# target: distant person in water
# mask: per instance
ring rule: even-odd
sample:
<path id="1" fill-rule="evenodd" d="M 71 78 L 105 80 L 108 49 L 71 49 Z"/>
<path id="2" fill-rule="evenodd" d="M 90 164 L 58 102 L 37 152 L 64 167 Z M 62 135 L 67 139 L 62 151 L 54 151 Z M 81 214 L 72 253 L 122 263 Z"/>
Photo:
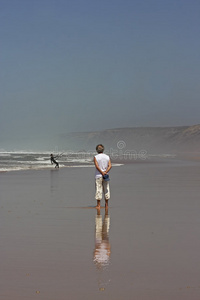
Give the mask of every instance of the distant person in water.
<path id="1" fill-rule="evenodd" d="M 98 154 L 94 157 L 94 163 L 96 168 L 95 177 L 95 185 L 96 189 L 95 198 L 97 200 L 97 204 L 96 208 L 100 210 L 102 196 L 104 193 L 105 203 L 105 208 L 108 208 L 108 202 L 110 198 L 109 176 L 108 173 L 111 168 L 112 168 L 111 161 L 109 156 L 103 153 L 104 151 L 104 145 L 100 144 L 96 146 L 96 150 Z"/>
<path id="2" fill-rule="evenodd" d="M 59 164 L 58 163 L 55 159 L 56 157 L 53 156 L 53 154 L 50 155 L 51 164 L 55 164 L 55 168 L 59 168 Z"/>

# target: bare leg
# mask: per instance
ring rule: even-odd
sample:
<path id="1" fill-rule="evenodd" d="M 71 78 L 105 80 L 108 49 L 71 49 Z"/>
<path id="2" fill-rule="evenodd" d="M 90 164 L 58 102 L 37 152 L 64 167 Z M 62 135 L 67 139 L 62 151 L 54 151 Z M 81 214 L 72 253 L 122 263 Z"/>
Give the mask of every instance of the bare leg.
<path id="1" fill-rule="evenodd" d="M 94 208 L 100 209 L 100 200 L 97 200 L 97 206 Z"/>
<path id="2" fill-rule="evenodd" d="M 108 200 L 105 199 L 105 208 L 108 208 Z"/>

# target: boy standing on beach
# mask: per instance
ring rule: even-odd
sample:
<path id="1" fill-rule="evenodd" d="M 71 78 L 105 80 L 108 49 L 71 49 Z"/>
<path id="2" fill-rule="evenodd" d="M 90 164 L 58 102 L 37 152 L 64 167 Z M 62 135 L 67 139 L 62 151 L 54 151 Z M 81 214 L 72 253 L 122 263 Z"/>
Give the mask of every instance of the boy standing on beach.
<path id="1" fill-rule="evenodd" d="M 97 200 L 97 204 L 96 208 L 100 209 L 100 203 L 102 198 L 102 194 L 104 193 L 105 201 L 105 208 L 108 208 L 108 201 L 110 198 L 109 178 L 108 173 L 111 168 L 112 168 L 111 161 L 109 156 L 103 153 L 104 151 L 104 145 L 100 144 L 96 146 L 96 150 L 98 154 L 94 157 L 94 163 L 96 168 L 95 177 L 95 185 L 96 189 L 95 198 Z"/>

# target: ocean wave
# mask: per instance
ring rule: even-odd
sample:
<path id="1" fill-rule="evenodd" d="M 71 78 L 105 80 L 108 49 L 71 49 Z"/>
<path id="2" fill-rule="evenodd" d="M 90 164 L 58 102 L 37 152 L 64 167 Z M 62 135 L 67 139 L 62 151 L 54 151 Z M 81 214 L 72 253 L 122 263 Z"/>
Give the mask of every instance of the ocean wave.
<path id="1" fill-rule="evenodd" d="M 52 166 L 51 165 L 47 166 L 31 165 L 25 165 L 23 166 L 12 166 L 0 168 L 0 172 L 5 172 L 20 171 L 35 170 L 50 169 L 52 169 Z M 65 167 L 64 165 L 60 165 L 60 167 Z"/>
<path id="2" fill-rule="evenodd" d="M 87 159 L 83 158 L 85 159 L 76 158 L 74 159 L 67 159 L 68 162 L 78 162 L 82 163 L 89 162 L 87 163 L 92 163 L 94 162 L 90 159 Z"/>
<path id="3" fill-rule="evenodd" d="M 64 167 L 71 168 L 78 168 L 78 167 L 82 168 L 86 168 L 95 167 L 92 165 L 67 165 Z"/>
<path id="4" fill-rule="evenodd" d="M 33 165 L 38 165 L 36 164 L 43 165 L 51 165 L 50 161 L 45 160 L 43 161 L 17 161 L 16 163 L 20 164 Z"/>
<path id="5" fill-rule="evenodd" d="M 6 153 L 0 153 L 0 157 L 10 157 L 11 155 L 12 154 Z"/>
<path id="6" fill-rule="evenodd" d="M 54 168 L 50 161 L 50 153 L 54 153 L 51 151 L 28 151 L 22 150 L 24 151 L 0 151 L 0 172 L 18 171 L 23 170 L 31 170 L 50 169 Z M 94 167 L 93 160 L 91 154 L 92 153 L 76 152 L 69 151 L 61 154 L 63 155 L 56 157 L 60 167 L 71 167 L 69 168 L 76 167 L 74 168 L 81 167 Z M 116 166 L 123 164 L 115 164 Z"/>

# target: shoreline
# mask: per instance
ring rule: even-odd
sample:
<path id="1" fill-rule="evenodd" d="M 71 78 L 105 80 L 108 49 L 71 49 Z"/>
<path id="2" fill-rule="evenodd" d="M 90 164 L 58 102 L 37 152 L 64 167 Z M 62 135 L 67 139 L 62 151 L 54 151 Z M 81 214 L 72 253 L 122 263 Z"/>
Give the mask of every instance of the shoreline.
<path id="1" fill-rule="evenodd" d="M 187 153 L 165 154 L 150 154 L 146 157 L 142 158 L 138 157 L 129 158 L 123 156 L 111 159 L 113 167 L 114 166 L 119 166 L 133 164 L 144 164 L 165 163 L 180 161 L 183 161 L 200 162 L 200 152 L 190 153 L 192 152 L 185 152 Z M 51 170 L 56 169 L 50 165 L 48 166 L 28 167 L 28 166 L 24 168 L 14 169 L 0 170 L 0 174 L 11 172 L 34 171 L 47 170 Z M 60 169 L 67 168 L 90 168 L 94 167 L 93 163 L 92 162 L 88 164 L 84 164 L 80 162 L 68 162 L 67 161 L 68 165 L 60 165 Z"/>
<path id="2" fill-rule="evenodd" d="M 187 161 L 200 161 L 200 152 L 190 152 L 158 153 L 156 154 L 148 153 L 145 151 L 141 151 L 137 154 L 136 152 L 126 151 L 121 151 L 121 154 L 117 153 L 110 154 L 112 164 L 122 165 L 131 164 L 146 164 L 164 162 L 174 161 L 178 160 Z M 26 170 L 39 170 L 52 169 L 53 166 L 48 162 L 49 160 L 47 153 L 37 153 L 35 157 L 32 152 L 21 151 L 20 153 L 12 153 L 10 152 L 8 156 L 4 155 L 1 157 L 1 164 L 0 173 L 21 171 Z M 73 154 L 73 159 L 71 153 L 68 155 L 63 155 L 58 161 L 60 165 L 60 168 L 73 167 L 93 167 L 93 158 L 90 153 L 86 158 L 86 153 L 79 153 Z"/>

